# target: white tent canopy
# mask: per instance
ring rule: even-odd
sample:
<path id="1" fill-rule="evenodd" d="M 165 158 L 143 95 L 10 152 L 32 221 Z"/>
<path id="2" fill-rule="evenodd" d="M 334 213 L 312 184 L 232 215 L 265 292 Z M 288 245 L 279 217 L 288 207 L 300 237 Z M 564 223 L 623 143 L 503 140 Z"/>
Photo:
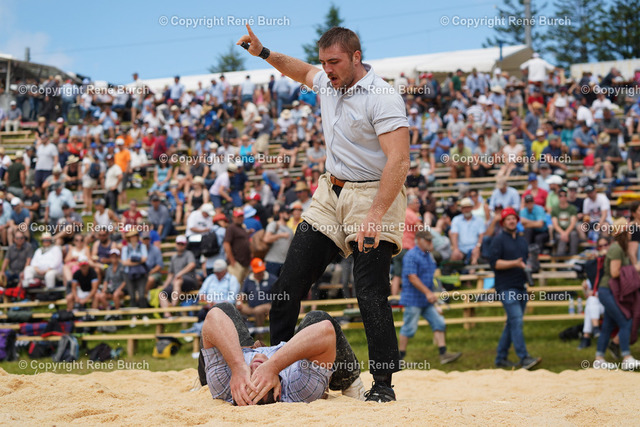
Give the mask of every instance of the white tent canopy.
<path id="1" fill-rule="evenodd" d="M 364 63 L 370 64 L 379 76 L 389 79 L 397 79 L 403 71 L 407 76 L 412 76 L 419 72 L 425 71 L 438 72 L 453 72 L 459 68 L 468 73 L 474 68 L 481 72 L 491 72 L 500 58 L 500 50 L 497 46 L 491 48 L 444 52 L 370 60 L 365 59 Z M 264 85 L 268 83 L 271 75 L 279 76 L 278 71 L 273 68 L 241 71 L 224 73 L 227 82 L 232 85 L 242 84 L 248 74 L 252 82 L 258 85 Z M 220 73 L 206 74 L 181 76 L 181 82 L 187 90 L 197 90 L 199 81 L 204 88 L 208 87 L 212 79 L 219 80 Z M 173 77 L 141 80 L 154 91 L 162 91 L 164 87 L 173 84 Z M 503 46 L 503 59 L 527 49 L 525 45 Z"/>
<path id="2" fill-rule="evenodd" d="M 466 73 L 470 73 L 474 67 L 480 72 L 486 73 L 491 72 L 498 61 L 500 61 L 500 47 L 491 47 L 489 48 L 443 52 L 426 55 L 425 61 L 420 63 L 415 67 L 419 71 L 442 72 L 448 72 L 460 69 Z M 503 46 L 502 51 L 503 60 L 510 56 L 527 49 L 526 45 L 517 45 L 515 46 Z"/>
<path id="3" fill-rule="evenodd" d="M 600 75 L 604 77 L 608 74 L 613 67 L 617 68 L 621 73 L 625 80 L 631 80 L 635 79 L 637 71 L 640 71 L 640 59 L 629 59 L 627 60 L 619 60 L 588 63 L 584 63 L 574 64 L 570 66 L 571 77 L 577 80 L 581 78 L 583 73 L 587 71 L 591 72 L 596 76 Z"/>

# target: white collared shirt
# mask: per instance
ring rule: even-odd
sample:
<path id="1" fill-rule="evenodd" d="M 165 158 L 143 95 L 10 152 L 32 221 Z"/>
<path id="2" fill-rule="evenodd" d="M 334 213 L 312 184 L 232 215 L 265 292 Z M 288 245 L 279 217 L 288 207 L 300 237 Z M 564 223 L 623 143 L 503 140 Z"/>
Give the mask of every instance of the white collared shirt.
<path id="1" fill-rule="evenodd" d="M 381 148 L 378 136 L 395 130 L 402 127 L 409 127 L 404 103 L 401 97 L 394 88 L 374 73 L 370 65 L 363 64 L 367 73 L 361 80 L 344 93 L 333 88 L 325 72 L 321 71 L 316 74 L 313 83 L 321 98 L 321 109 L 323 129 L 327 148 L 327 159 L 325 167 L 331 174 L 342 180 L 355 181 L 379 180 L 388 159 Z"/>

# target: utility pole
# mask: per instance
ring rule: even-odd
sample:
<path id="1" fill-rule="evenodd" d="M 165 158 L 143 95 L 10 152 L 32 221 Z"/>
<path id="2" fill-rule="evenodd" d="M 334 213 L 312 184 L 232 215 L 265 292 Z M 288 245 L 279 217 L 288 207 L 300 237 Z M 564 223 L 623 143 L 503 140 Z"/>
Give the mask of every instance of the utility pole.
<path id="1" fill-rule="evenodd" d="M 531 7 L 531 0 L 524 0 L 525 12 L 525 43 L 527 47 L 532 48 L 532 42 Z"/>

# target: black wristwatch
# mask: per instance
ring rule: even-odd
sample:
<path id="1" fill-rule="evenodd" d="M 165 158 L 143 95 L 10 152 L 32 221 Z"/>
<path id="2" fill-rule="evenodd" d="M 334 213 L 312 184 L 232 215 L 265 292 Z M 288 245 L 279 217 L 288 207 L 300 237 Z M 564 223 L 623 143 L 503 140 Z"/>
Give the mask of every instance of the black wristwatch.
<path id="1" fill-rule="evenodd" d="M 268 48 L 264 47 L 263 47 L 259 55 L 257 55 L 261 58 L 266 60 L 270 55 L 270 51 Z"/>

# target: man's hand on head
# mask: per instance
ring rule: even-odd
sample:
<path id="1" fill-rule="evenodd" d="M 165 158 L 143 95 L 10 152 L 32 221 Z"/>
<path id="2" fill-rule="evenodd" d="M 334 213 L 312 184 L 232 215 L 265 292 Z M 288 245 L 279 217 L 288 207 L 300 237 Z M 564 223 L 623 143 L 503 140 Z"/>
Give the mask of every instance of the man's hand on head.
<path id="1" fill-rule="evenodd" d="M 274 398 L 278 401 L 281 390 L 281 386 L 279 376 L 279 372 L 270 360 L 267 360 L 256 368 L 251 376 L 252 385 L 256 391 L 251 391 L 250 394 L 253 404 L 258 403 L 272 388 Z"/>
<path id="2" fill-rule="evenodd" d="M 251 380 L 251 375 L 249 367 L 245 364 L 239 367 L 237 372 L 232 372 L 230 383 L 230 389 L 234 402 L 239 406 L 252 405 L 253 403 L 250 397 L 251 394 L 255 395 L 256 389 Z"/>

